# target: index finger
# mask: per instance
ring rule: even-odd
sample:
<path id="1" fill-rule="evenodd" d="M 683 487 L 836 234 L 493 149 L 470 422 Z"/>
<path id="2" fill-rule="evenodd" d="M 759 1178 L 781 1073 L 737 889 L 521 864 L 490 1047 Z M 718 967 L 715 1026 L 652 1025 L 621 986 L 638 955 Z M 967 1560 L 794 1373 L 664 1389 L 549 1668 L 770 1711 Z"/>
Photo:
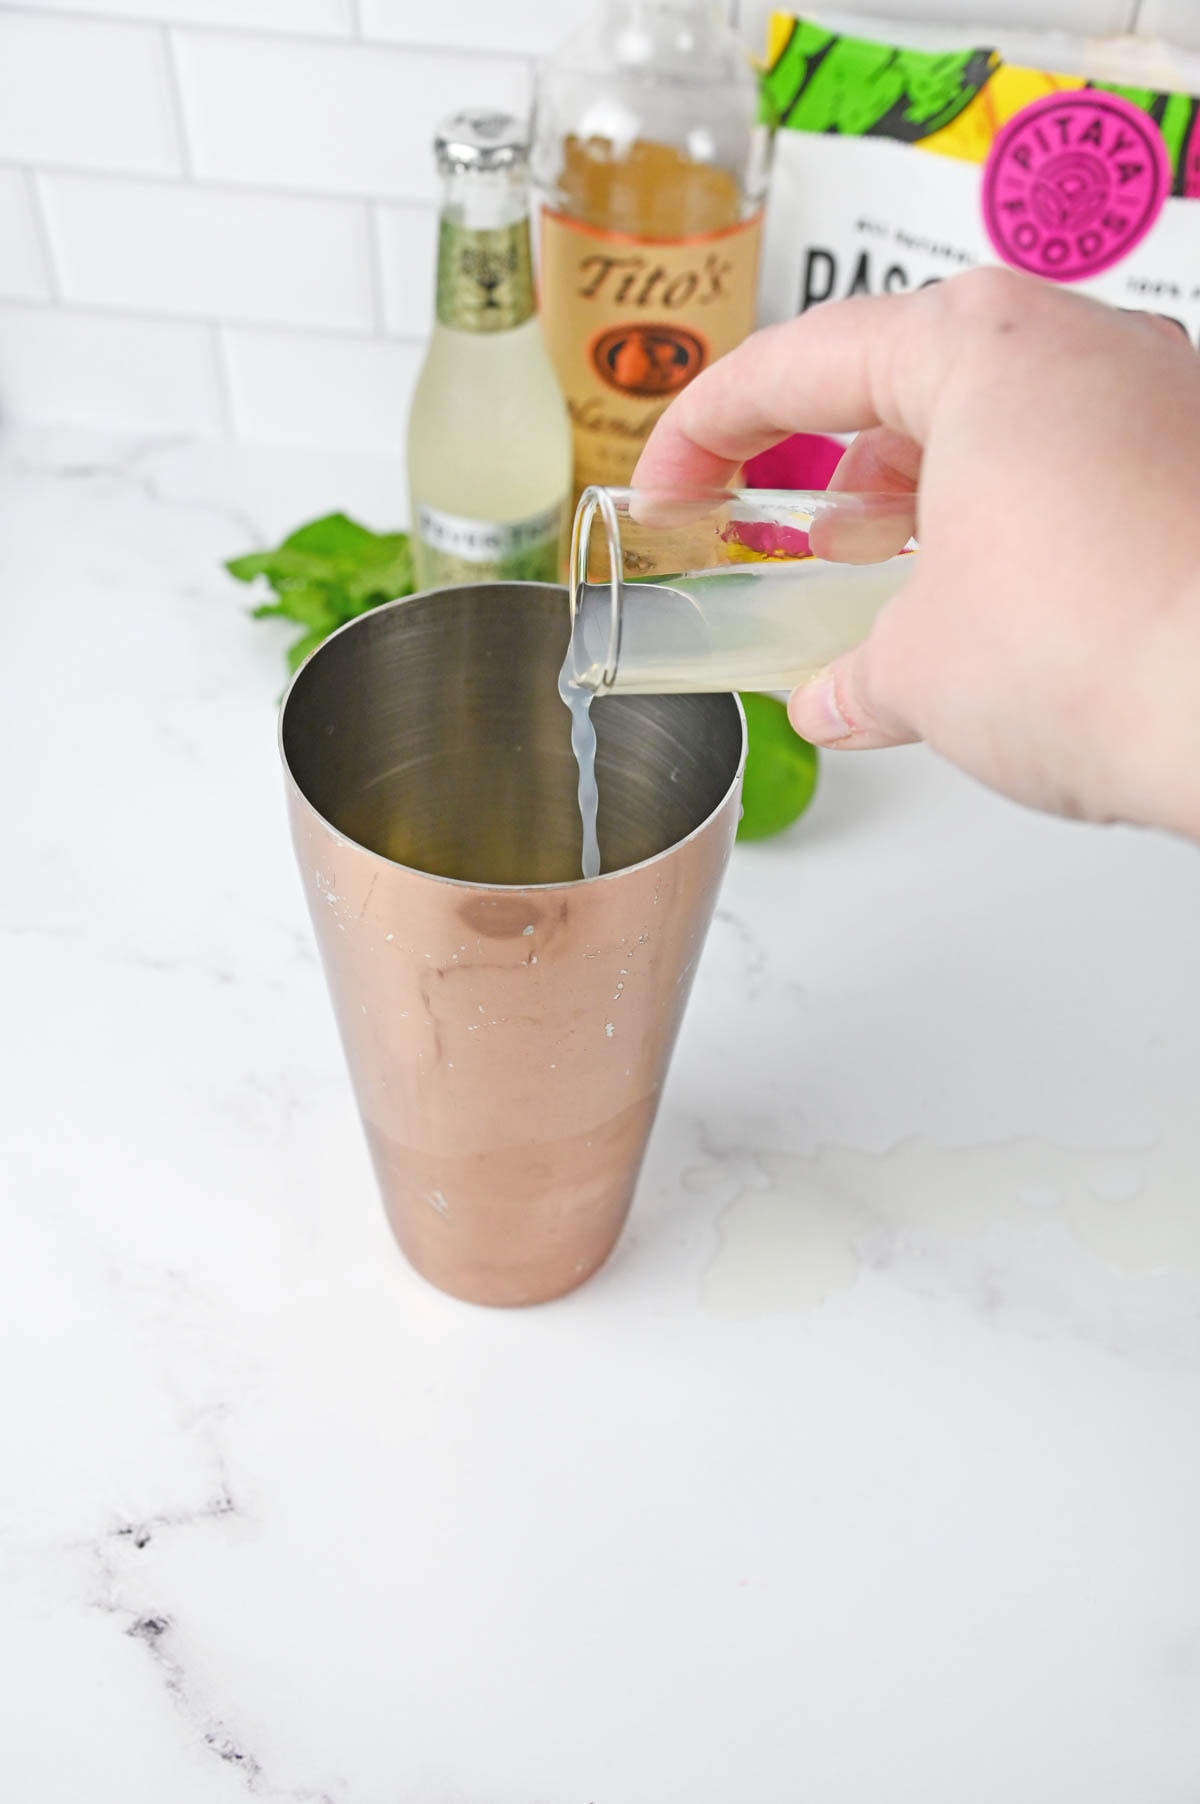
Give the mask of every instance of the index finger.
<path id="1" fill-rule="evenodd" d="M 1056 303 L 1079 307 L 1079 299 L 1012 271 L 988 268 L 902 295 L 858 296 L 824 304 L 788 322 L 761 330 L 697 377 L 661 416 L 644 448 L 632 480 L 635 488 L 686 491 L 694 486 L 726 488 L 743 462 L 798 431 L 847 432 L 883 425 L 921 444 L 945 376 L 967 337 L 977 335 L 981 324 L 994 332 L 1014 330 L 1012 321 Z"/>

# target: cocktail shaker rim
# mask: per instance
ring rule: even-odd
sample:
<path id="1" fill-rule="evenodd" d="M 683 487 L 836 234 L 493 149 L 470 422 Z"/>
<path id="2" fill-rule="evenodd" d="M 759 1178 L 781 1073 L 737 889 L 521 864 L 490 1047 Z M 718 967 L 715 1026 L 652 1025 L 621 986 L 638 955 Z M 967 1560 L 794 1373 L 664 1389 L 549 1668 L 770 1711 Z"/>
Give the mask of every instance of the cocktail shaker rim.
<path id="1" fill-rule="evenodd" d="M 506 884 L 442 876 L 389 858 L 347 835 L 321 812 L 307 795 L 292 771 L 284 743 L 284 722 L 291 697 L 301 676 L 334 640 L 370 618 L 449 591 L 435 588 L 396 598 L 342 624 L 308 654 L 294 672 L 279 705 L 276 738 L 278 752 L 289 790 L 317 815 L 329 832 L 341 843 L 379 863 L 383 867 L 403 870 L 411 875 L 464 892 L 507 893 L 517 896 L 550 894 L 608 884 L 629 874 L 649 869 L 701 835 L 726 805 L 742 779 L 748 750 L 748 732 L 744 709 L 736 692 L 731 692 L 741 726 L 741 751 L 733 778 L 708 815 L 686 835 L 647 858 L 588 879 L 578 878 L 543 884 Z M 569 597 L 565 585 L 525 582 L 499 585 L 560 594 L 569 610 Z"/>

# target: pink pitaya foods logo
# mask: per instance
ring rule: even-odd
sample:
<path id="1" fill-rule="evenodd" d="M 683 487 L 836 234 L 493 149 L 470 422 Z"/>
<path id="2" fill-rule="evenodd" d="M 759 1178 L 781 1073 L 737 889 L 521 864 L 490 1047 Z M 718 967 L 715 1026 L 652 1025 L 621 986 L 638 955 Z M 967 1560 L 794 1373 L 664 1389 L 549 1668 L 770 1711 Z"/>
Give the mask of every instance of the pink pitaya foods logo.
<path id="1" fill-rule="evenodd" d="M 1076 90 L 1035 100 L 1015 114 L 996 136 L 984 168 L 982 200 L 985 225 L 994 250 L 1007 264 L 1064 283 L 1081 281 L 1120 262 L 1155 223 L 1171 185 L 1171 168 L 1165 144 L 1154 120 L 1124 99 L 1100 91 Z"/>

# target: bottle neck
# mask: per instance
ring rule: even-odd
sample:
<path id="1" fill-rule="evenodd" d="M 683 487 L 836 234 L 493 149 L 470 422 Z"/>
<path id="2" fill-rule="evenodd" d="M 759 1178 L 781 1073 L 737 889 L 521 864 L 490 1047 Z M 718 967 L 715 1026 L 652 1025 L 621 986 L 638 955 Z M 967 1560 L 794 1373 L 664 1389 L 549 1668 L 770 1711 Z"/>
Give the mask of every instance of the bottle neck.
<path id="1" fill-rule="evenodd" d="M 485 333 L 510 330 L 524 323 L 535 312 L 528 207 L 527 173 L 523 167 L 490 172 L 462 171 L 445 176 L 439 227 L 437 275 L 437 319 L 442 324 L 458 330 Z"/>

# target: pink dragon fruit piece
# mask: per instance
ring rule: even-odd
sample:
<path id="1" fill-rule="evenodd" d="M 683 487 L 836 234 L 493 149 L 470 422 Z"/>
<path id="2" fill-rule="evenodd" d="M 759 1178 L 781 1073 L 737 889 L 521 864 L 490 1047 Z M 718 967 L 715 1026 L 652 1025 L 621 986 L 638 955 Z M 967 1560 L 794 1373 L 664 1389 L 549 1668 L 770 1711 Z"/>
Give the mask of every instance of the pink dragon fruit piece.
<path id="1" fill-rule="evenodd" d="M 825 490 L 845 449 L 840 443 L 823 435 L 797 434 L 748 461 L 745 466 L 745 486 L 752 489 Z"/>

